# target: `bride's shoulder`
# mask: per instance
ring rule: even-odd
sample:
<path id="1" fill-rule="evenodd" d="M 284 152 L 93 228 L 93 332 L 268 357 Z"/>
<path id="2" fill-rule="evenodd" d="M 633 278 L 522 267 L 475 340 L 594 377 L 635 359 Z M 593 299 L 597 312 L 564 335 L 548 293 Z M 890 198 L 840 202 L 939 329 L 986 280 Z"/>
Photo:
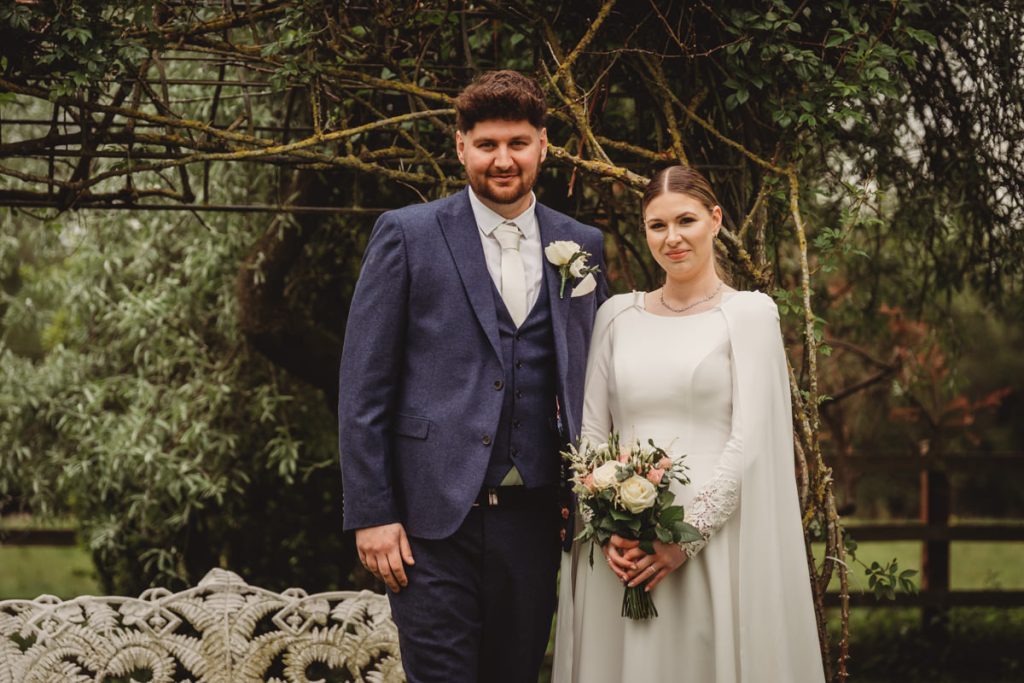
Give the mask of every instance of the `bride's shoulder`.
<path id="1" fill-rule="evenodd" d="M 625 312 L 632 309 L 638 309 L 643 293 L 634 291 L 626 293 L 614 295 L 607 299 L 599 308 L 596 315 L 595 326 L 605 326 Z"/>
<path id="2" fill-rule="evenodd" d="M 721 305 L 724 312 L 746 320 L 755 321 L 773 322 L 777 324 L 780 318 L 777 305 L 772 297 L 759 291 L 747 291 L 741 290 L 730 293 Z"/>

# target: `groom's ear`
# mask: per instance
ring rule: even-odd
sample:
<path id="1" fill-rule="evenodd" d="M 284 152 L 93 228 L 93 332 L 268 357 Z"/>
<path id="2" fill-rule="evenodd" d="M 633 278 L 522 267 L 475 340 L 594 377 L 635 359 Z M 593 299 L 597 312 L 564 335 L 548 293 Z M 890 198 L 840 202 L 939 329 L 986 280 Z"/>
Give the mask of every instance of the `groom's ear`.
<path id="1" fill-rule="evenodd" d="M 539 131 L 539 138 L 541 150 L 540 151 L 540 161 L 542 162 L 546 159 L 548 143 L 547 136 L 546 127 L 541 127 Z"/>
<path id="2" fill-rule="evenodd" d="M 456 130 L 455 136 L 456 148 L 456 152 L 460 163 L 465 164 L 464 156 L 465 138 L 463 134 L 460 130 Z"/>

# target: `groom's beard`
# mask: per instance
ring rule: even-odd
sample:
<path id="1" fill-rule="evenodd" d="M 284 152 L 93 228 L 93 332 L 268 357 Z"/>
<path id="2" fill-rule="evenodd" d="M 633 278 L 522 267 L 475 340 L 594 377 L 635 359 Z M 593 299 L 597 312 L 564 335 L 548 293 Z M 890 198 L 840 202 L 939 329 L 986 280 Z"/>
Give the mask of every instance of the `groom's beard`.
<path id="1" fill-rule="evenodd" d="M 476 195 L 498 204 L 513 204 L 531 192 L 537 180 L 540 164 L 538 163 L 531 174 L 525 174 L 518 165 L 507 174 L 501 174 L 490 172 L 483 174 L 467 173 L 467 178 L 470 186 Z M 497 183 L 497 176 L 508 178 L 512 182 Z"/>

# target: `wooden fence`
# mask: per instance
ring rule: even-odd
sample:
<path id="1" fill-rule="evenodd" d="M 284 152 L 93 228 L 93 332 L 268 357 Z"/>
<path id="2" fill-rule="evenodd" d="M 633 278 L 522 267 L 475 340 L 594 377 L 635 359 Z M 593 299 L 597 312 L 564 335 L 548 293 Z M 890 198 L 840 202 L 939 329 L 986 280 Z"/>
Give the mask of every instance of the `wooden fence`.
<path id="1" fill-rule="evenodd" d="M 857 542 L 922 541 L 922 570 L 917 594 L 898 594 L 895 600 L 876 600 L 871 594 L 859 592 L 851 593 L 851 605 L 880 607 L 897 606 L 919 606 L 931 611 L 960 606 L 992 606 L 1003 607 L 1024 606 L 1024 590 L 952 590 L 950 584 L 950 544 L 954 541 L 990 541 L 1003 542 L 1024 541 L 1024 520 L 1005 520 L 994 523 L 951 523 L 951 489 L 949 475 L 956 472 L 995 471 L 1024 484 L 1024 453 L 1001 454 L 959 453 L 918 457 L 895 455 L 855 455 L 830 461 L 839 479 L 867 472 L 876 473 L 910 472 L 918 474 L 921 502 L 919 520 L 888 523 L 852 524 L 847 528 Z M 12 529 L 0 532 L 0 546 L 69 546 L 75 544 L 75 532 L 71 529 Z M 838 606 L 837 595 L 829 594 L 827 604 Z"/>
<path id="2" fill-rule="evenodd" d="M 1024 590 L 952 590 L 950 584 L 950 544 L 954 541 L 990 541 L 1003 542 L 1024 541 L 1024 520 L 1002 520 L 990 523 L 952 522 L 950 475 L 959 472 L 997 472 L 1024 484 L 1024 453 L 989 454 L 985 453 L 951 453 L 920 456 L 890 455 L 858 455 L 838 458 L 830 462 L 838 479 L 865 473 L 917 473 L 919 479 L 920 507 L 919 519 L 888 523 L 850 524 L 847 529 L 857 542 L 922 541 L 920 591 L 916 594 L 898 594 L 895 600 L 877 600 L 869 593 L 851 593 L 851 605 L 856 606 L 920 606 L 931 612 L 957 606 L 986 606 L 1005 607 L 1024 606 Z M 828 605 L 838 605 L 838 596 L 829 594 Z"/>

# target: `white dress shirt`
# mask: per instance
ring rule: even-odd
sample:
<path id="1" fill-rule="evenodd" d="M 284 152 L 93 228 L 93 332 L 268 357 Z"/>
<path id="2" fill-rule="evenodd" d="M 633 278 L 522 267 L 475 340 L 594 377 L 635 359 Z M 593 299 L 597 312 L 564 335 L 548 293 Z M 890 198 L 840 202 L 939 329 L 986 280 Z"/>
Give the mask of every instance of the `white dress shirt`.
<path id="1" fill-rule="evenodd" d="M 506 219 L 482 203 L 470 187 L 468 189 L 471 206 L 479 230 L 488 271 L 497 290 L 501 293 L 501 247 L 493 233 L 498 226 L 507 220 L 514 222 L 523 234 L 520 244 L 520 251 L 525 273 L 527 317 L 531 313 L 540 293 L 542 282 L 542 246 L 535 213 L 536 201 L 535 195 L 531 194 L 531 203 L 526 210 L 514 218 Z"/>

